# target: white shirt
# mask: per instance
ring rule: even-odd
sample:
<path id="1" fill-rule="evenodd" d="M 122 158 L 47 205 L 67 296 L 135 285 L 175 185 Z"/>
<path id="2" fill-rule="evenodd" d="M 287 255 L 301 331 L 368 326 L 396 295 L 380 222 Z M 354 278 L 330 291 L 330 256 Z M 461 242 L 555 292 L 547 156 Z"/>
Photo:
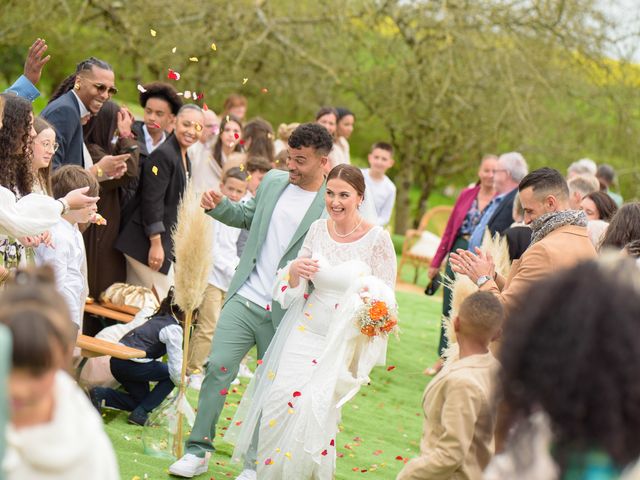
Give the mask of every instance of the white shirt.
<path id="1" fill-rule="evenodd" d="M 36 263 L 40 265 L 49 264 L 54 270 L 57 288 L 64 298 L 69 308 L 73 322 L 82 330 L 82 321 L 84 306 L 87 294 L 87 285 L 85 271 L 86 259 L 85 248 L 82 235 L 78 230 L 77 225 L 73 225 L 62 217 L 59 222 L 50 229 L 54 249 L 41 244 L 36 249 Z"/>
<path id="2" fill-rule="evenodd" d="M 242 230 L 237 228 L 226 225 L 219 221 L 212 219 L 213 223 L 213 228 L 212 247 L 214 260 L 209 278 L 208 283 L 221 290 L 226 292 L 237 267 L 239 262 L 237 250 L 237 242 Z"/>
<path id="3" fill-rule="evenodd" d="M 265 240 L 259 252 L 255 268 L 246 281 L 237 292 L 252 302 L 265 308 L 271 305 L 272 298 L 271 294 L 276 277 L 278 265 L 293 236 L 317 194 L 315 191 L 306 191 L 295 185 L 289 184 L 285 189 L 277 202 L 272 215 Z"/>
<path id="4" fill-rule="evenodd" d="M 371 195 L 374 201 L 377 217 L 377 224 L 384 227 L 389 223 L 395 202 L 396 192 L 396 188 L 393 182 L 385 175 L 382 180 L 374 180 L 370 175 L 370 169 L 361 169 L 365 180 L 366 188 L 365 195 Z"/>
<path id="5" fill-rule="evenodd" d="M 222 169 L 217 163 L 213 157 L 212 147 L 208 144 L 204 144 L 200 142 L 197 142 L 188 148 L 187 152 L 191 162 L 192 180 L 195 191 L 199 193 L 210 190 L 214 190 L 219 191 L 222 174 Z"/>
<path id="6" fill-rule="evenodd" d="M 9 423 L 6 430 L 7 448 L 3 461 L 4 479 L 9 480 L 83 480 L 91 478 L 97 480 L 119 480 L 118 463 L 111 443 L 104 430 L 102 419 L 78 385 L 66 372 L 58 371 L 53 386 L 55 398 L 51 420 L 45 423 L 17 429 Z"/>
<path id="7" fill-rule="evenodd" d="M 348 141 L 343 137 L 339 137 L 337 141 L 333 143 L 333 147 L 329 155 L 329 159 L 331 163 L 332 168 L 340 164 L 350 164 L 350 154 Z"/>
<path id="8" fill-rule="evenodd" d="M 147 128 L 146 124 L 143 124 L 142 129 L 145 138 L 145 142 L 148 154 L 150 154 L 166 140 L 166 133 L 163 129 L 162 133 L 162 137 L 160 141 L 156 144 L 153 143 L 153 140 Z"/>

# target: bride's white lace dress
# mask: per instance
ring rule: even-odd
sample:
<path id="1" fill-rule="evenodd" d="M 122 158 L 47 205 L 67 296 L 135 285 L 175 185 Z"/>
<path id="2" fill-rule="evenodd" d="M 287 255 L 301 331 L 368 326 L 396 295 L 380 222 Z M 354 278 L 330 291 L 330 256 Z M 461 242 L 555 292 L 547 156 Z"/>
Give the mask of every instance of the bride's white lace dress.
<path id="1" fill-rule="evenodd" d="M 274 299 L 288 309 L 265 357 L 243 399 L 227 439 L 236 444 L 234 459 L 246 455 L 249 450 L 255 426 L 259 425 L 257 461 L 259 479 L 332 479 L 335 469 L 337 429 L 341 406 L 358 392 L 360 385 L 367 383 L 370 370 L 377 364 L 384 364 L 386 352 L 386 338 L 379 337 L 369 338 L 362 334 L 353 320 L 354 311 L 361 305 L 360 292 L 366 290 L 389 302 L 395 303 L 393 292 L 396 275 L 396 258 L 389 234 L 380 227 L 374 227 L 359 240 L 349 243 L 336 242 L 329 234 L 327 220 L 321 219 L 312 224 L 298 256 L 318 258 L 319 269 L 312 282 L 314 288 L 310 292 L 306 280 L 293 289 L 288 284 L 288 267 L 278 272 L 278 281 L 274 290 Z"/>

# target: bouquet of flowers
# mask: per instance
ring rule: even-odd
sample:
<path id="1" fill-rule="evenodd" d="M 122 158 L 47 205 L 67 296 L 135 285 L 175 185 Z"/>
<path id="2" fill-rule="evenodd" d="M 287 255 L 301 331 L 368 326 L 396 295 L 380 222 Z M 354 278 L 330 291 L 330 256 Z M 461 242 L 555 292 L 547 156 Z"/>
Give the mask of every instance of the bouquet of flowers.
<path id="1" fill-rule="evenodd" d="M 397 309 L 395 305 L 390 306 L 384 301 L 367 296 L 362 296 L 363 304 L 356 312 L 356 318 L 361 333 L 369 337 L 384 336 L 390 333 L 397 333 Z"/>

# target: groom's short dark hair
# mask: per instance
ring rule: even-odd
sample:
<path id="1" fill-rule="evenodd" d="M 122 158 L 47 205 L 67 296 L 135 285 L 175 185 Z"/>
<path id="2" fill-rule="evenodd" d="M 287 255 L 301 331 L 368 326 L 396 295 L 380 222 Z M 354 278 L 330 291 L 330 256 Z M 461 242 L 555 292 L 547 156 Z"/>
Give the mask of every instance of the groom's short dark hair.
<path id="1" fill-rule="evenodd" d="M 333 140 L 326 128 L 321 125 L 314 123 L 303 123 L 295 129 L 289 138 L 288 145 L 292 148 L 298 149 L 304 147 L 311 148 L 321 155 L 328 155 L 333 146 Z"/>
<path id="2" fill-rule="evenodd" d="M 551 194 L 565 199 L 569 197 L 569 190 L 565 179 L 557 170 L 548 167 L 544 167 L 531 172 L 520 181 L 518 189 L 520 192 L 529 187 L 537 194 Z"/>

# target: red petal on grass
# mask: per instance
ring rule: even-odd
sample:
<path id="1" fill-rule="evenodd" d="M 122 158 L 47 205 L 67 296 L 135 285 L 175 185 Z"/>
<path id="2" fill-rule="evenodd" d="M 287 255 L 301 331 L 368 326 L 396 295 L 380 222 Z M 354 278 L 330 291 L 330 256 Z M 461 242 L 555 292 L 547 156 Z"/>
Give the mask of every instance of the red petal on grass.
<path id="1" fill-rule="evenodd" d="M 372 455 L 377 456 L 383 453 L 383 450 L 377 450 L 372 453 L 374 454 Z"/>
<path id="2" fill-rule="evenodd" d="M 403 457 L 399 455 L 395 457 L 395 460 L 402 461 L 403 459 Z"/>
<path id="3" fill-rule="evenodd" d="M 387 371 L 391 371 L 395 369 L 397 367 L 393 365 L 391 365 L 387 367 Z"/>

